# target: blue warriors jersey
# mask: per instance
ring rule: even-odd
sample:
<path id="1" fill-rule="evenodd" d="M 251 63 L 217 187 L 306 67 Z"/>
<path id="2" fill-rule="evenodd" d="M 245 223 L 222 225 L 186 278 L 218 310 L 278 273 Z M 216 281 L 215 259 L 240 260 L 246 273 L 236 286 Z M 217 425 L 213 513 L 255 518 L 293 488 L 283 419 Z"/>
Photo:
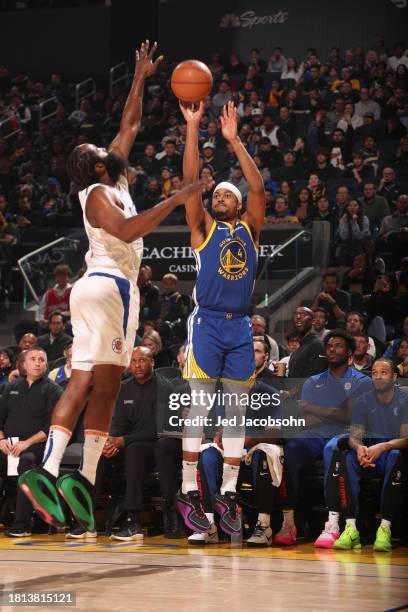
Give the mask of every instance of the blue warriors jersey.
<path id="1" fill-rule="evenodd" d="M 214 221 L 210 231 L 204 243 L 197 249 L 193 251 L 196 259 L 197 267 L 197 280 L 193 296 L 196 303 L 199 307 L 211 310 L 235 313 L 246 313 L 250 307 L 257 268 L 257 252 L 248 224 L 238 220 L 234 229 L 229 223 L 221 221 Z"/>

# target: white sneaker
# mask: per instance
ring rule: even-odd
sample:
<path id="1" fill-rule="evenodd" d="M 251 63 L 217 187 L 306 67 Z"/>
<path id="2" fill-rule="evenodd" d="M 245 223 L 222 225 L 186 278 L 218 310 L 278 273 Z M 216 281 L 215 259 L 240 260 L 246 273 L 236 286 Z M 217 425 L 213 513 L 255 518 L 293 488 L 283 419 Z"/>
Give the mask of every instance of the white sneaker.
<path id="1" fill-rule="evenodd" d="M 218 544 L 219 540 L 218 533 L 217 529 L 214 523 L 210 525 L 209 531 L 204 533 L 195 533 L 188 537 L 188 544 L 199 545 L 214 544 Z"/>
<path id="2" fill-rule="evenodd" d="M 273 538 L 272 537 L 272 531 L 270 527 L 264 527 L 258 522 L 251 537 L 247 541 L 247 545 L 250 547 L 267 547 L 272 545 Z"/>

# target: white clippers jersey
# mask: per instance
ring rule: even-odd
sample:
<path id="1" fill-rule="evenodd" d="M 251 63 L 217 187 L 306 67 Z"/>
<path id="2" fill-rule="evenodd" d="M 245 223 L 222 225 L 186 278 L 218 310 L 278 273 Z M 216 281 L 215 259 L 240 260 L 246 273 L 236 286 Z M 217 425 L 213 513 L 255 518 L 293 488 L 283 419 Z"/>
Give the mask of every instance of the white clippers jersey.
<path id="1" fill-rule="evenodd" d="M 89 240 L 89 248 L 85 260 L 89 271 L 98 269 L 100 271 L 107 270 L 109 273 L 124 277 L 134 282 L 136 282 L 143 253 L 143 239 L 140 238 L 131 243 L 127 243 L 117 238 L 100 228 L 95 228 L 91 226 L 86 217 L 86 204 L 88 196 L 95 187 L 101 186 L 100 182 L 91 185 L 78 193 L 83 213 L 84 226 Z M 127 218 L 135 216 L 137 212 L 128 190 L 119 181 L 114 189 L 123 205 L 123 212 Z"/>

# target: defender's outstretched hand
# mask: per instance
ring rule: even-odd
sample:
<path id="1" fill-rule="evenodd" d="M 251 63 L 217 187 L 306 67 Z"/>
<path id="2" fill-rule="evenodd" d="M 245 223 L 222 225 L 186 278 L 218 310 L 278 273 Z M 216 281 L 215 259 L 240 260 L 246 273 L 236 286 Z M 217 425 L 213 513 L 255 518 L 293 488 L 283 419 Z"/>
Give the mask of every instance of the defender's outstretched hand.
<path id="1" fill-rule="evenodd" d="M 237 139 L 238 120 L 237 115 L 237 110 L 233 102 L 229 101 L 227 105 L 223 107 L 222 115 L 220 116 L 221 122 L 222 133 L 225 139 L 229 141 Z"/>
<path id="2" fill-rule="evenodd" d="M 150 76 L 154 73 L 164 57 L 162 54 L 153 61 L 153 57 L 157 49 L 157 42 L 154 43 L 149 52 L 149 48 L 150 44 L 148 39 L 146 41 L 142 43 L 139 50 L 136 50 L 135 56 L 136 58 L 136 63 L 135 72 L 146 77 Z"/>
<path id="3" fill-rule="evenodd" d="M 195 124 L 199 125 L 200 122 L 203 115 L 204 109 L 204 102 L 200 101 L 199 105 L 192 104 L 187 106 L 179 99 L 179 106 L 182 113 L 187 123 Z"/>

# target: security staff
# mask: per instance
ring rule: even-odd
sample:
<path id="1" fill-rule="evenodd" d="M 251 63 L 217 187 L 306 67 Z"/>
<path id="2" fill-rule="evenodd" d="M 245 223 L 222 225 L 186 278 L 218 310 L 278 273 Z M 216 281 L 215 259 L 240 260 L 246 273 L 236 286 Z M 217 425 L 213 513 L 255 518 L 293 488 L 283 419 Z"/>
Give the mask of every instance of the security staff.
<path id="1" fill-rule="evenodd" d="M 58 385 L 48 379 L 46 375 L 47 365 L 47 357 L 45 351 L 37 348 L 27 350 L 24 355 L 24 367 L 26 375 L 14 382 L 9 383 L 5 388 L 0 400 L 0 474 L 7 475 L 7 464 L 9 455 L 19 458 L 18 473 L 21 474 L 30 469 L 39 466 L 43 457 L 51 415 L 54 407 L 63 391 Z M 15 516 L 13 525 L 5 533 L 12 537 L 23 537 L 31 535 L 31 518 L 33 510 L 31 503 L 18 488 Z M 10 438 L 18 438 L 17 442 L 11 444 Z"/>

